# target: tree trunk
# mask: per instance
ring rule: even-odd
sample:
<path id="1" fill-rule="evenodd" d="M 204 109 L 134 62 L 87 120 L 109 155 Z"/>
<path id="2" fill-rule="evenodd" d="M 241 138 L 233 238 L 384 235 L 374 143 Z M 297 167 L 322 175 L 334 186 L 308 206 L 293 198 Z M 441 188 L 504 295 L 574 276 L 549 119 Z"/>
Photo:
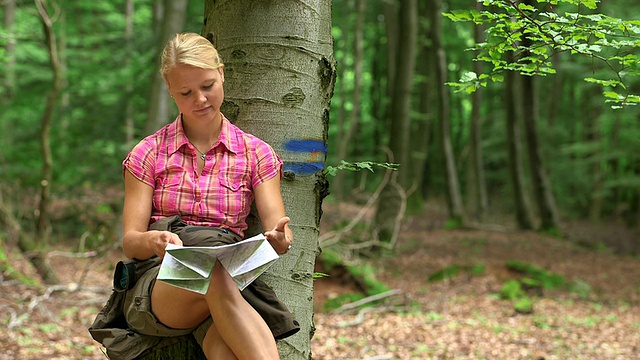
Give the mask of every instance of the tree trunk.
<path id="1" fill-rule="evenodd" d="M 296 239 L 292 252 L 280 259 L 264 276 L 282 301 L 286 303 L 300 323 L 301 331 L 292 337 L 279 341 L 278 346 L 283 359 L 311 359 L 310 340 L 313 334 L 313 277 L 315 260 L 319 252 L 318 240 L 322 198 L 326 195 L 328 185 L 323 171 L 326 152 L 329 109 L 336 73 L 331 32 L 331 0 L 299 2 L 271 2 L 240 0 L 221 2 L 207 0 L 205 6 L 205 22 L 203 33 L 218 49 L 225 64 L 225 101 L 222 107 L 223 113 L 238 126 L 271 144 L 284 161 L 284 176 L 282 191 L 287 213 L 292 219 L 290 224 Z"/>
<path id="2" fill-rule="evenodd" d="M 599 117 L 602 110 L 598 102 L 592 102 L 593 96 L 598 96 L 600 89 L 596 87 L 588 87 L 584 89 L 582 101 L 584 134 L 583 142 L 593 149 L 586 156 L 586 160 L 590 163 L 591 187 L 588 198 L 589 200 L 588 217 L 590 221 L 596 222 L 600 220 L 604 203 L 604 176 L 602 166 L 602 149 Z"/>
<path id="3" fill-rule="evenodd" d="M 539 116 L 538 111 L 538 99 L 536 89 L 536 78 L 533 76 L 522 76 L 522 98 L 523 114 L 529 159 L 532 184 L 535 200 L 539 213 L 541 230 L 559 229 L 558 217 L 552 190 L 549 182 L 541 152 L 536 125 Z M 525 49 L 531 49 L 532 42 L 525 36 L 522 44 Z M 536 6 L 536 0 L 526 0 L 525 3 L 531 6 Z M 527 52 L 523 55 L 527 57 Z"/>
<path id="4" fill-rule="evenodd" d="M 558 113 L 562 106 L 560 106 L 564 98 L 564 71 L 562 67 L 563 61 L 563 53 L 558 53 L 551 57 L 551 61 L 555 70 L 556 68 L 556 73 L 553 78 L 554 80 L 548 98 L 549 103 L 548 108 L 547 124 L 549 128 L 553 128 L 555 126 Z"/>
<path id="5" fill-rule="evenodd" d="M 408 208 L 417 211 L 421 210 L 427 196 L 425 182 L 425 171 L 429 155 L 429 149 L 433 135 L 433 121 L 435 104 L 434 93 L 432 90 L 434 86 L 433 76 L 433 57 L 429 55 L 433 52 L 432 44 L 427 44 L 419 41 L 419 53 L 418 58 L 422 60 L 418 62 L 416 69 L 417 77 L 421 79 L 418 86 L 418 98 L 417 111 L 419 115 L 415 120 L 415 127 L 416 131 L 412 131 L 410 136 L 411 154 L 412 173 L 411 177 L 414 181 L 416 191 L 409 196 L 408 203 Z M 426 18 L 429 14 L 429 7 L 424 4 L 419 4 L 420 8 L 420 14 Z M 428 22 L 422 22 L 428 25 L 419 28 L 419 33 L 428 35 L 432 28 Z"/>
<path id="6" fill-rule="evenodd" d="M 16 11 L 16 0 L 7 0 L 3 2 L 3 26 L 10 35 L 4 48 L 4 59 L 3 64 L 5 76 L 3 80 L 3 94 L 0 104 L 9 101 L 14 95 L 16 84 L 16 71 L 15 73 L 16 57 L 15 53 L 16 45 L 16 37 L 13 35 Z"/>
<path id="7" fill-rule="evenodd" d="M 134 0 L 125 0 L 125 28 L 124 32 L 125 50 L 128 55 L 125 60 L 125 68 L 130 69 L 133 56 L 133 42 L 134 8 Z M 135 133 L 134 112 L 132 101 L 133 93 L 133 82 L 128 82 L 125 89 L 125 96 L 124 100 L 125 106 L 125 120 L 124 118 L 125 133 L 124 140 L 126 144 L 130 144 L 129 148 L 133 146 Z"/>
<path id="8" fill-rule="evenodd" d="M 449 89 L 445 84 L 447 80 L 447 67 L 446 54 L 442 42 L 441 9 L 441 0 L 434 0 L 431 13 L 432 41 L 434 49 L 436 69 L 435 74 L 436 87 L 435 90 L 438 95 L 438 105 L 439 135 L 440 147 L 443 158 L 443 169 L 445 170 L 446 188 L 446 194 L 449 218 L 456 223 L 460 224 L 464 223 L 464 214 L 458 177 L 454 154 L 451 142 L 449 94 Z"/>
<path id="9" fill-rule="evenodd" d="M 50 131 L 53 114 L 62 83 L 61 65 L 58 53 L 58 46 L 53 28 L 53 24 L 42 0 L 35 0 L 36 4 L 43 28 L 45 36 L 45 43 L 49 53 L 50 65 L 52 70 L 53 76 L 52 86 L 47 96 L 45 109 L 41 119 L 41 128 L 40 135 L 42 155 L 42 176 L 40 181 L 41 189 L 37 219 L 37 235 L 44 244 L 48 243 L 51 235 L 51 227 L 49 207 L 52 181 L 52 169 L 53 163 L 50 142 Z"/>
<path id="10" fill-rule="evenodd" d="M 409 187 L 411 164 L 409 164 L 410 107 L 415 66 L 415 54 L 417 47 L 417 2 L 413 0 L 409 0 L 400 2 L 400 26 L 397 41 L 398 48 L 403 50 L 396 52 L 396 64 L 392 97 L 391 112 L 388 116 L 393 117 L 393 122 L 389 129 L 389 147 L 393 157 L 392 162 L 400 163 L 400 169 L 398 173 L 398 187 L 393 180 L 386 185 L 381 192 L 376 211 L 376 221 L 378 225 L 378 235 L 381 241 L 392 241 L 396 218 L 402 210 L 402 202 L 405 196 L 398 191 L 406 191 Z M 388 34 L 389 39 L 395 34 Z"/>
<path id="11" fill-rule="evenodd" d="M 144 131 L 145 134 L 151 134 L 173 119 L 175 112 L 171 110 L 173 106 L 169 93 L 159 71 L 153 71 L 153 81 L 149 103 L 148 116 Z M 163 24 L 158 36 L 156 62 L 153 69 L 158 69 L 160 61 L 160 55 L 165 44 L 177 33 L 183 30 L 187 5 L 187 0 L 161 0 L 163 3 L 163 11 L 159 14 L 163 18 L 158 22 Z"/>
<path id="12" fill-rule="evenodd" d="M 471 117 L 469 123 L 469 156 L 467 176 L 467 203 L 471 215 L 476 220 L 481 220 L 484 212 L 488 206 L 488 200 L 484 170 L 484 166 L 481 139 L 481 131 L 482 117 L 481 113 L 483 88 L 479 88 L 471 95 L 472 105 Z M 474 25 L 474 36 L 476 44 L 483 42 L 483 25 Z M 482 73 L 483 67 L 481 61 L 475 61 L 473 67 L 476 74 Z M 480 11 L 483 7 L 482 3 L 476 2 L 476 9 Z M 475 56 L 479 55 L 479 51 L 477 51 Z"/>
<path id="13" fill-rule="evenodd" d="M 557 213 L 554 202 L 552 191 L 542 158 L 536 126 L 538 109 L 537 102 L 537 95 L 535 89 L 535 83 L 536 79 L 532 76 L 522 76 L 522 97 L 523 115 L 525 126 L 526 141 L 529 159 L 532 184 L 535 201 L 539 213 L 541 230 L 558 229 L 558 224 Z"/>
<path id="14" fill-rule="evenodd" d="M 387 78 L 385 71 L 387 67 L 385 57 L 381 56 L 375 56 L 371 59 L 372 85 L 372 97 L 371 112 L 374 118 L 373 143 L 372 147 L 375 153 L 379 153 L 383 142 L 382 137 L 386 129 L 385 125 L 388 111 L 388 98 L 389 90 L 385 87 Z M 379 20 L 375 28 L 376 34 L 374 44 L 376 54 L 382 54 L 386 45 L 382 43 L 381 37 L 383 38 L 385 22 Z M 382 157 L 374 159 L 377 160 L 382 159 Z"/>
<path id="15" fill-rule="evenodd" d="M 534 225 L 533 218 L 529 204 L 527 200 L 524 181 L 524 176 L 520 144 L 521 135 L 519 129 L 517 119 L 522 118 L 522 114 L 518 112 L 521 108 L 519 102 L 521 93 L 518 84 L 518 77 L 516 73 L 512 71 L 507 71 L 505 75 L 505 93 L 506 121 L 506 140 L 508 149 L 509 163 L 509 173 L 513 191 L 516 220 L 519 228 L 527 230 L 534 229 Z"/>
<path id="16" fill-rule="evenodd" d="M 342 160 L 351 161 L 349 158 L 349 151 L 352 147 L 354 137 L 359 124 L 361 113 L 360 99 L 361 93 L 361 82 L 363 67 L 364 46 L 363 41 L 363 32 L 365 12 L 365 0 L 355 0 L 355 6 L 356 22 L 354 32 L 353 54 L 354 72 L 352 100 L 352 109 L 349 123 L 346 130 L 340 138 L 338 145 L 337 159 Z M 337 199 L 343 199 L 346 191 L 344 181 L 348 173 L 345 171 L 340 171 L 335 177 L 333 184 L 333 189 Z M 342 132 L 344 128 L 340 127 L 338 131 Z M 343 92 L 343 102 L 346 96 Z"/>

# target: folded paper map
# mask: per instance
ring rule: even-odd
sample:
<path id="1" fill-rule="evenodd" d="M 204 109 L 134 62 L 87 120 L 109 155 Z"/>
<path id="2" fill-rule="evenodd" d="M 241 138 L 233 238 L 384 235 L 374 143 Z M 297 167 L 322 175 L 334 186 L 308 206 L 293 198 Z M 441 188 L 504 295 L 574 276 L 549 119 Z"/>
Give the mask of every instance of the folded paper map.
<path id="1" fill-rule="evenodd" d="M 193 246 L 185 247 L 172 244 L 167 244 L 165 256 L 161 265 L 157 279 L 172 285 L 202 294 L 207 292 L 212 272 L 217 259 L 233 279 L 241 291 L 266 270 L 279 257 L 262 233 L 255 236 L 236 243 L 212 247 L 201 247 Z"/>

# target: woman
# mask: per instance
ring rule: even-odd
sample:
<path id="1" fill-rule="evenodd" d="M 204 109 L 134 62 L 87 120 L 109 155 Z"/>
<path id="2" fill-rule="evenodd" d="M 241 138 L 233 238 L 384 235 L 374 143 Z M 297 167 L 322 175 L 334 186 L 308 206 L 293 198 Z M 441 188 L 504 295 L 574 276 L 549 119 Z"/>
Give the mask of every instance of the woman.
<path id="1" fill-rule="evenodd" d="M 266 238 L 278 253 L 285 254 L 293 241 L 280 191 L 281 160 L 269 145 L 253 136 L 243 132 L 228 121 L 219 110 L 223 100 L 224 67 L 216 50 L 209 41 L 196 33 L 177 34 L 166 46 L 162 55 L 161 73 L 180 113 L 176 120 L 140 142 L 123 161 L 125 186 L 123 250 L 128 258 L 146 259 L 154 255 L 162 257 L 168 244 L 183 244 L 178 235 L 169 231 L 149 230 L 149 225 L 163 218 L 179 214 L 188 225 L 220 227 L 243 237 L 251 202 L 255 200 Z M 209 359 L 277 359 L 279 356 L 274 337 L 262 317 L 243 298 L 234 282 L 222 266 L 215 266 L 208 292 L 203 295 L 178 288 L 159 281 L 151 284 L 151 314 L 159 322 L 158 326 L 177 330 L 194 329 L 211 315 L 213 322 L 207 332 L 202 345 L 204 352 Z"/>

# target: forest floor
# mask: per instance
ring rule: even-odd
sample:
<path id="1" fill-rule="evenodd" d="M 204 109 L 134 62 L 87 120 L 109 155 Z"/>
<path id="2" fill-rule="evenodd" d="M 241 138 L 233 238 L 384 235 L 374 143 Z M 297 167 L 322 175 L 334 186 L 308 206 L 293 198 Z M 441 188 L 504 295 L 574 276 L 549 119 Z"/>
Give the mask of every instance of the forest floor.
<path id="1" fill-rule="evenodd" d="M 444 218 L 440 207 L 432 207 L 425 216 L 410 219 L 403 225 L 393 256 L 381 256 L 364 262 L 376 269 L 377 279 L 396 291 L 392 295 L 369 306 L 338 312 L 324 311 L 325 302 L 345 294 L 361 292 L 357 282 L 345 275 L 329 271 L 330 276 L 317 279 L 314 286 L 316 331 L 312 343 L 313 359 L 537 359 L 640 359 L 640 260 L 637 256 L 619 255 L 608 246 L 612 241 L 634 244 L 640 239 L 639 233 L 626 230 L 622 226 L 582 223 L 566 224 L 563 238 L 547 236 L 538 233 L 510 231 L 508 226 L 494 226 L 492 230 L 443 230 Z M 121 258 L 120 250 L 114 246 L 99 257 L 69 257 L 63 248 L 48 255 L 64 286 L 37 289 L 0 277 L 0 359 L 106 359 L 97 343 L 92 340 L 86 330 L 108 295 L 112 265 Z M 560 276 L 580 291 L 537 289 L 533 295 L 533 311 L 525 315 L 514 310 L 514 302 L 498 296 L 505 282 L 520 277 L 506 266 L 508 260 L 516 260 L 533 265 Z M 324 232 L 347 219 L 353 219 L 359 208 L 352 204 L 337 205 L 325 203 L 322 228 Z M 464 273 L 439 281 L 429 281 L 429 276 L 445 268 L 467 269 L 480 264 L 484 270 L 478 274 Z M 14 267 L 34 277 L 34 272 L 15 250 L 5 246 L 5 250 Z"/>

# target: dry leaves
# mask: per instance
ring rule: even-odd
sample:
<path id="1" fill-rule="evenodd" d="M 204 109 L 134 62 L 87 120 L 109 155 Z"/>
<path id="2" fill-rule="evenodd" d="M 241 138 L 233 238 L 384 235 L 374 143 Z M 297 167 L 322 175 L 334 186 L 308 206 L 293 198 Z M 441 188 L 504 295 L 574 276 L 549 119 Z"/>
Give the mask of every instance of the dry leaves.
<path id="1" fill-rule="evenodd" d="M 618 359 L 640 359 L 640 260 L 636 257 L 614 255 L 611 251 L 586 250 L 563 240 L 545 237 L 538 234 L 482 231 L 443 231 L 431 222 L 415 220 L 400 233 L 397 255 L 370 261 L 378 271 L 379 279 L 400 292 L 371 307 L 338 314 L 321 313 L 322 302 L 341 293 L 356 291 L 354 284 L 342 282 L 344 278 L 324 278 L 316 280 L 316 331 L 312 343 L 313 360 L 356 359 Z M 57 291 L 44 298 L 42 292 L 7 281 L 0 281 L 0 317 L 3 339 L 0 343 L 0 359 L 105 359 L 86 330 L 106 296 L 92 291 Z M 548 292 L 534 300 L 534 313 L 527 315 L 516 314 L 511 303 L 496 296 L 505 280 L 514 276 L 504 265 L 510 258 L 531 263 L 569 279 L 578 279 L 592 288 L 587 299 L 565 291 Z M 90 260 L 80 259 L 56 259 L 53 264 L 64 279 L 74 283 L 86 272 L 85 285 L 110 287 L 110 268 L 115 259 Z M 444 282 L 428 282 L 428 275 L 450 264 L 481 264 L 487 267 L 482 276 L 461 275 Z M 335 216 L 335 209 L 324 209 L 326 214 Z M 84 272 L 86 263 L 91 263 L 91 271 Z"/>

